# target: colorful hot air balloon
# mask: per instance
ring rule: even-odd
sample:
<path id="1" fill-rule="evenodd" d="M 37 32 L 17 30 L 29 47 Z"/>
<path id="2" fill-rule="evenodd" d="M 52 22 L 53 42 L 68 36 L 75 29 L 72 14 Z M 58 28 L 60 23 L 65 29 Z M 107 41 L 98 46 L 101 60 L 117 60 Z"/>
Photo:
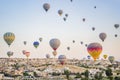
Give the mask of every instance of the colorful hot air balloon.
<path id="1" fill-rule="evenodd" d="M 42 39 L 40 36 L 39 41 L 42 42 L 43 38 Z"/>
<path id="2" fill-rule="evenodd" d="M 115 24 L 114 26 L 116 29 L 119 28 L 119 24 Z"/>
<path id="3" fill-rule="evenodd" d="M 25 46 L 27 43 L 27 41 L 22 42 L 24 43 Z"/>
<path id="4" fill-rule="evenodd" d="M 104 60 L 105 59 L 109 56 L 105 54 L 103 56 Z"/>
<path id="5" fill-rule="evenodd" d="M 63 14 L 63 10 L 58 10 L 58 14 L 61 16 Z"/>
<path id="6" fill-rule="evenodd" d="M 6 32 L 8 33 L 5 33 L 3 37 L 6 43 L 10 46 L 13 42 L 15 38 L 15 37 L 14 33 L 10 32 Z"/>
<path id="7" fill-rule="evenodd" d="M 7 53 L 8 57 L 9 57 L 13 56 L 13 52 L 12 51 L 8 51 Z"/>
<path id="8" fill-rule="evenodd" d="M 105 38 L 106 40 L 107 34 L 105 33 L 100 33 L 99 36 L 99 37 L 104 43 Z"/>
<path id="9" fill-rule="evenodd" d="M 50 54 L 46 54 L 46 58 L 50 58 Z"/>
<path id="10" fill-rule="evenodd" d="M 56 51 L 57 49 L 60 45 L 60 40 L 55 38 L 54 38 L 50 40 L 49 43 L 52 49 Z"/>
<path id="11" fill-rule="evenodd" d="M 59 62 L 63 65 L 64 65 L 66 60 L 66 56 L 64 55 L 60 55 L 58 58 Z"/>
<path id="12" fill-rule="evenodd" d="M 109 56 L 108 59 L 111 63 L 113 63 L 115 59 L 114 56 Z"/>
<path id="13" fill-rule="evenodd" d="M 46 12 L 50 9 L 50 4 L 48 3 L 44 3 L 43 5 L 43 9 L 44 8 Z"/>
<path id="14" fill-rule="evenodd" d="M 30 52 L 25 52 L 25 56 L 28 58 L 30 56 Z"/>
<path id="15" fill-rule="evenodd" d="M 36 40 L 33 44 L 36 49 L 39 45 L 39 42 L 37 41 Z"/>
<path id="16" fill-rule="evenodd" d="M 98 57 L 99 59 L 99 55 L 100 55 L 102 51 L 102 47 L 101 44 L 97 43 L 90 43 L 87 48 L 88 53 L 92 56 L 95 61 Z"/>

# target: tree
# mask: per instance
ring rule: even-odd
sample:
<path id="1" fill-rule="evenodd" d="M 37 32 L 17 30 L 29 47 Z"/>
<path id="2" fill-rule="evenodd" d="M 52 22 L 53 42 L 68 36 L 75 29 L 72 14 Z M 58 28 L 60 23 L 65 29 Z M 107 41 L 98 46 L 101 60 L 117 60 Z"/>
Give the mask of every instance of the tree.
<path id="1" fill-rule="evenodd" d="M 84 74 L 87 79 L 89 78 L 89 71 L 87 69 Z"/>
<path id="2" fill-rule="evenodd" d="M 79 73 L 77 73 L 75 78 L 81 78 L 81 74 Z"/>
<path id="3" fill-rule="evenodd" d="M 102 77 L 102 72 L 97 72 L 94 76 L 95 80 L 102 80 L 103 76 Z"/>
<path id="4" fill-rule="evenodd" d="M 67 80 L 70 80 L 69 74 L 70 76 L 70 71 L 68 70 L 64 70 L 64 74 L 66 75 Z"/>
<path id="5" fill-rule="evenodd" d="M 113 80 L 112 74 L 113 75 L 112 71 L 109 67 L 105 72 L 108 77 L 108 79 Z"/>

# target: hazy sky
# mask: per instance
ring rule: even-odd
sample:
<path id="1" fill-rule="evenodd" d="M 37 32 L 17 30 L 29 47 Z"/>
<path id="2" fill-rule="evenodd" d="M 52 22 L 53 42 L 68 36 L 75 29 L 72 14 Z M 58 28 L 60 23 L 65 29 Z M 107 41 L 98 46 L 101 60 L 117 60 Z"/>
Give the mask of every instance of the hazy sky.
<path id="1" fill-rule="evenodd" d="M 70 0 L 0 0 L 0 51 L 0 57 L 7 57 L 7 51 L 13 51 L 14 53 L 15 54 L 11 57 L 26 57 L 22 54 L 22 50 L 26 50 L 31 52 L 30 58 L 34 58 L 35 57 L 40 58 L 44 58 L 47 53 L 51 55 L 51 57 L 53 57 L 52 52 L 53 51 L 49 44 L 50 39 L 54 38 L 58 38 L 61 42 L 61 44 L 57 51 L 58 53 L 57 58 L 60 54 L 64 54 L 69 58 L 74 58 L 81 59 L 89 55 L 86 49 L 85 44 L 88 44 L 92 42 L 98 42 L 103 45 L 103 50 L 101 54 L 101 59 L 104 53 L 105 54 L 115 56 L 116 60 L 120 60 L 120 28 L 116 29 L 115 30 L 114 24 L 120 24 L 120 0 L 73 0 L 73 2 L 70 2 Z M 15 40 L 11 45 L 9 48 L 3 38 L 3 34 L 7 32 L 13 32 L 16 36 Z M 99 38 L 99 33 L 100 33 L 104 31 L 107 35 L 105 42 L 102 42 Z M 34 41 L 38 41 L 41 36 L 43 39 L 38 48 L 34 48 L 33 43 Z M 45 3 L 49 3 L 50 4 L 50 8 L 47 13 L 43 8 L 43 4 Z M 60 9 L 64 10 L 63 11 L 62 17 L 58 15 L 58 10 Z M 66 13 L 69 15 L 66 21 L 63 20 L 63 16 L 64 18 Z M 27 41 L 27 45 L 25 46 L 22 41 Z M 92 31 L 92 27 L 96 27 L 95 31 Z M 118 34 L 118 38 L 114 37 L 115 34 Z M 82 20 L 84 17 L 86 20 L 84 23 Z M 67 49 L 68 45 L 70 48 L 69 52 Z M 74 43 L 72 43 L 72 39 L 73 40 L 77 41 Z M 83 41 L 83 45 L 80 44 L 81 41 Z M 96 6 L 96 9 L 94 9 L 94 6 Z"/>

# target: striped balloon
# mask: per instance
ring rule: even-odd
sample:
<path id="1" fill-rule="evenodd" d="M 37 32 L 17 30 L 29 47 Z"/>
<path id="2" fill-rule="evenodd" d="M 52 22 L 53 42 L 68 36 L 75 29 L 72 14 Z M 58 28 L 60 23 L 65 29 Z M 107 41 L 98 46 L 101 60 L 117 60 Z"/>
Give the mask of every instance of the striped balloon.
<path id="1" fill-rule="evenodd" d="M 101 44 L 97 43 L 90 43 L 87 48 L 88 53 L 92 56 L 95 61 L 98 57 L 99 59 L 99 55 L 100 55 L 102 51 L 102 47 Z"/>
<path id="2" fill-rule="evenodd" d="M 10 46 L 14 40 L 15 38 L 15 37 L 14 33 L 10 32 L 6 32 L 8 33 L 5 33 L 3 37 L 6 43 Z"/>

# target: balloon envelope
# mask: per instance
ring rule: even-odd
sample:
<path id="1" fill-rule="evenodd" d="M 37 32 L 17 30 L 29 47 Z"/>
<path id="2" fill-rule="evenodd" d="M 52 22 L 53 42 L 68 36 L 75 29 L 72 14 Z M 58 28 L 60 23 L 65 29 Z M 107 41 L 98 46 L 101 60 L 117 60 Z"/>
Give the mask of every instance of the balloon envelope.
<path id="1" fill-rule="evenodd" d="M 68 14 L 65 14 L 66 17 L 68 17 Z"/>
<path id="2" fill-rule="evenodd" d="M 58 14 L 61 16 L 63 14 L 63 10 L 58 10 Z"/>
<path id="3" fill-rule="evenodd" d="M 100 55 L 102 51 L 102 47 L 101 44 L 97 43 L 90 43 L 87 48 L 88 53 L 92 56 L 95 61 L 98 57 L 99 59 L 99 55 Z"/>
<path id="4" fill-rule="evenodd" d="M 33 44 L 36 49 L 39 45 L 39 42 L 37 41 L 36 40 Z"/>
<path id="5" fill-rule="evenodd" d="M 25 52 L 26 57 L 29 57 L 30 56 L 30 52 Z"/>
<path id="6" fill-rule="evenodd" d="M 115 38 L 116 37 L 119 35 L 115 34 Z"/>
<path id="7" fill-rule="evenodd" d="M 54 57 L 58 54 L 57 53 L 56 51 L 51 52 L 53 53 Z"/>
<path id="8" fill-rule="evenodd" d="M 83 22 L 85 22 L 85 18 L 83 18 Z"/>
<path id="9" fill-rule="evenodd" d="M 106 33 L 100 33 L 99 36 L 99 38 L 103 41 L 106 39 L 107 35 Z"/>
<path id="10" fill-rule="evenodd" d="M 67 47 L 67 50 L 70 50 L 70 47 Z"/>
<path id="11" fill-rule="evenodd" d="M 59 62 L 63 65 L 64 64 L 66 60 L 66 56 L 64 55 L 60 55 L 58 58 Z"/>
<path id="12" fill-rule="evenodd" d="M 105 59 L 109 56 L 105 54 L 103 56 L 104 60 Z"/>
<path id="13" fill-rule="evenodd" d="M 66 18 L 64 16 L 63 20 L 66 21 Z"/>
<path id="14" fill-rule="evenodd" d="M 27 43 L 27 41 L 22 42 L 24 43 L 25 46 Z"/>
<path id="15" fill-rule="evenodd" d="M 8 51 L 7 53 L 8 57 L 9 57 L 13 56 L 13 52 L 12 51 Z"/>
<path id="16" fill-rule="evenodd" d="M 50 4 L 48 3 L 44 3 L 43 5 L 43 9 L 44 8 L 46 12 L 50 9 Z"/>
<path id="17" fill-rule="evenodd" d="M 39 38 L 39 41 L 42 42 L 43 38 Z"/>
<path id="18" fill-rule="evenodd" d="M 27 50 L 23 50 L 22 52 L 25 56 L 26 51 Z"/>
<path id="19" fill-rule="evenodd" d="M 8 33 L 5 33 L 3 37 L 6 43 L 10 46 L 13 41 L 14 41 L 15 37 L 14 33 L 10 32 L 6 32 Z"/>
<path id="20" fill-rule="evenodd" d="M 119 28 L 119 24 L 115 24 L 114 26 L 116 29 Z"/>
<path id="21" fill-rule="evenodd" d="M 92 56 L 88 55 L 87 58 L 90 59 L 91 57 Z"/>
<path id="22" fill-rule="evenodd" d="M 108 59 L 112 64 L 115 59 L 114 56 L 109 56 Z"/>
<path id="23" fill-rule="evenodd" d="M 53 50 L 57 50 L 60 45 L 60 40 L 56 38 L 54 38 L 50 40 L 49 43 L 51 47 Z"/>
<path id="24" fill-rule="evenodd" d="M 92 27 L 93 32 L 95 29 L 95 27 Z"/>
<path id="25" fill-rule="evenodd" d="M 46 54 L 46 58 L 50 58 L 50 54 Z"/>

